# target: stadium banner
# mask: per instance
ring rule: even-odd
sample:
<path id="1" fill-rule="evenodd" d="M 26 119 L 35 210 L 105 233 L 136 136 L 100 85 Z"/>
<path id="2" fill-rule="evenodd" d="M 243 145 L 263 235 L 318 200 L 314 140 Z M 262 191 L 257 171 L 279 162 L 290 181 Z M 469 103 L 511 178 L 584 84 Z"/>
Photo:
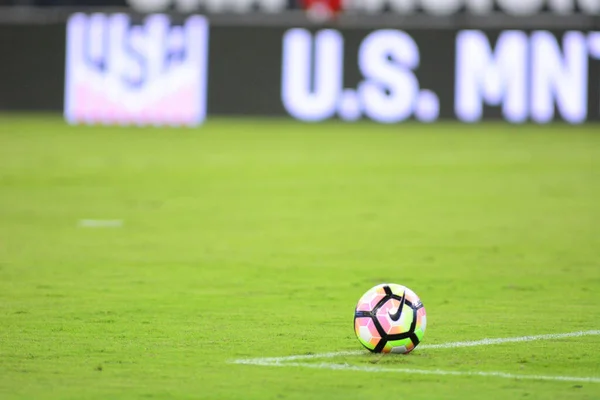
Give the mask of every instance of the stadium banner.
<path id="1" fill-rule="evenodd" d="M 514 123 L 563 121 L 574 124 L 600 119 L 600 32 L 532 30 L 453 30 L 345 29 L 261 28 L 213 28 L 209 93 L 209 114 L 228 115 L 288 115 L 301 121 L 321 121 L 334 118 L 350 121 L 368 119 L 383 123 L 396 123 L 410 119 L 431 122 L 441 119 L 452 119 L 470 123 L 490 119 L 502 119 Z M 229 53 L 218 49 L 232 49 Z"/>
<path id="2" fill-rule="evenodd" d="M 428 122 L 454 120 L 470 123 L 487 120 L 502 120 L 514 123 L 532 122 L 541 124 L 559 121 L 575 124 L 600 120 L 600 30 L 575 27 L 536 29 L 455 27 L 451 26 L 402 28 L 336 25 L 322 26 L 276 25 L 246 26 L 211 23 L 211 18 L 197 15 L 165 15 L 73 14 L 66 24 L 18 25 L 0 25 L 0 36 L 11 37 L 11 41 L 0 41 L 0 53 L 12 62 L 3 66 L 0 84 L 0 110 L 62 110 L 68 122 L 74 123 L 197 126 L 212 116 L 276 116 L 311 122 L 339 119 L 350 122 L 363 119 L 384 123 L 398 123 L 409 120 Z"/>

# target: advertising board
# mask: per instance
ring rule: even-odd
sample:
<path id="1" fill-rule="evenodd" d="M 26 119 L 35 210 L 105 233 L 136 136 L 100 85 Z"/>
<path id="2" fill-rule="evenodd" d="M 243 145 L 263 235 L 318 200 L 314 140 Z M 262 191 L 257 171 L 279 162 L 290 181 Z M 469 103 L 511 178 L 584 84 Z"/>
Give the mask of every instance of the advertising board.
<path id="1" fill-rule="evenodd" d="M 207 16 L 154 14 L 138 16 L 123 14 L 78 14 L 71 16 L 64 25 L 0 25 L 0 34 L 10 36 L 12 41 L 0 41 L 0 51 L 11 63 L 4 63 L 0 85 L 0 110 L 61 110 L 70 123 L 198 126 L 212 116 L 286 117 L 308 122 L 338 119 L 345 121 L 369 120 L 381 123 L 397 123 L 412 120 L 429 123 L 441 120 L 452 120 L 468 123 L 490 120 L 502 120 L 512 123 L 532 122 L 542 124 L 558 121 L 574 124 L 600 120 L 600 30 L 589 26 L 545 28 L 481 28 L 471 26 L 399 27 L 284 25 L 245 26 L 214 23 Z"/>

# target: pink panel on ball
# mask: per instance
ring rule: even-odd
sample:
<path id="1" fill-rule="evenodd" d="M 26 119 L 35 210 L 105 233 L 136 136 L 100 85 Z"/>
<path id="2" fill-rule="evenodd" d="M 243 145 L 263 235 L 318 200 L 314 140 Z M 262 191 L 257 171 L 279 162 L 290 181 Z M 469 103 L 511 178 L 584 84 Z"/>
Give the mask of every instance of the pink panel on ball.
<path id="1" fill-rule="evenodd" d="M 413 304 L 415 304 L 419 302 L 420 300 L 418 296 L 411 290 L 407 288 L 405 292 L 406 299 L 412 303 Z"/>
<path id="2" fill-rule="evenodd" d="M 367 326 L 369 321 L 372 319 L 368 317 L 364 317 L 362 318 L 356 318 L 355 321 L 355 331 L 358 332 L 361 326 Z"/>
<path id="3" fill-rule="evenodd" d="M 421 307 L 417 312 L 417 321 L 416 328 L 418 329 L 420 328 L 424 330 L 426 325 L 426 311 L 424 307 Z"/>
<path id="4" fill-rule="evenodd" d="M 376 327 L 372 319 L 369 319 L 367 326 L 368 327 L 370 332 L 373 337 L 380 338 L 380 335 L 376 328 Z"/>
<path id="5" fill-rule="evenodd" d="M 375 287 L 363 295 L 357 304 L 356 311 L 371 311 L 378 303 L 386 295 L 383 287 Z"/>
<path id="6" fill-rule="evenodd" d="M 372 319 L 368 317 L 364 317 L 362 318 L 357 318 L 355 321 L 355 329 L 356 335 L 360 337 L 364 341 L 370 344 L 374 348 L 382 338 L 378 332 Z"/>
<path id="7" fill-rule="evenodd" d="M 395 299 L 391 299 L 381 306 L 377 312 L 377 318 L 384 331 L 389 334 L 389 332 L 394 329 L 395 322 L 391 319 L 389 314 L 393 314 L 396 313 L 401 302 Z"/>

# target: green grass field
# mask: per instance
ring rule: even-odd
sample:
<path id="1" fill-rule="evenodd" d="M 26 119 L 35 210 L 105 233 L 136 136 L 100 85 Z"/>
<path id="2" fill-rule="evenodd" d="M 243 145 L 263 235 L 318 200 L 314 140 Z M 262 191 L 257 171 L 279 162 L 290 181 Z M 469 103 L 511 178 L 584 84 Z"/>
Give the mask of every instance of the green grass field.
<path id="1" fill-rule="evenodd" d="M 430 345 L 461 341 L 600 330 L 600 126 L 418 125 L 328 124 L 312 125 L 280 121 L 215 120 L 198 129 L 67 127 L 58 116 L 0 116 L 0 399 L 600 399 L 600 335 L 450 349 L 426 348 Z M 348 355 L 305 361 L 315 367 L 240 365 L 233 360 L 361 350 L 352 328 L 355 303 L 368 288 L 382 282 L 402 283 L 416 291 L 426 306 L 429 321 L 422 346 L 409 355 Z M 500 376 L 442 375 L 438 372 L 498 372 L 521 376 L 548 376 L 549 380 Z M 81 227 L 80 220 L 122 220 L 121 227 Z M 318 368 L 323 361 L 372 371 Z M 559 380 L 565 377 L 594 378 L 587 381 Z"/>

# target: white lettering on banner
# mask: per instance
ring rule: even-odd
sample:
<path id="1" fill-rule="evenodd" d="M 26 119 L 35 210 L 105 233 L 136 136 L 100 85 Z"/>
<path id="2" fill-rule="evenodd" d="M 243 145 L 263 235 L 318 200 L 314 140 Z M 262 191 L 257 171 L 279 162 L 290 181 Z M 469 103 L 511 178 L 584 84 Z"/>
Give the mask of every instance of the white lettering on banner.
<path id="1" fill-rule="evenodd" d="M 585 122 L 590 111 L 594 114 L 600 110 L 588 110 L 589 82 L 591 59 L 600 59 L 600 32 L 567 31 L 561 38 L 548 31 L 535 31 L 529 34 L 519 30 L 506 30 L 501 32 L 493 45 L 485 32 L 477 30 L 464 30 L 457 33 L 454 93 L 454 109 L 456 117 L 463 122 L 476 122 L 484 119 L 486 106 L 500 107 L 504 119 L 513 123 L 522 123 L 528 120 L 545 124 L 558 118 L 573 124 Z M 344 39 L 341 32 L 330 29 L 318 31 L 315 35 L 304 29 L 294 28 L 284 33 L 281 84 L 282 105 L 291 116 L 303 121 L 321 121 L 337 116 L 343 120 L 352 121 L 365 117 L 380 123 L 398 123 L 412 117 L 423 122 L 435 121 L 439 118 L 440 106 L 437 94 L 433 91 L 421 88 L 416 72 L 421 62 L 419 46 L 408 33 L 398 30 L 383 29 L 370 32 L 360 43 L 356 57 L 361 78 L 355 87 L 344 87 L 345 68 L 349 66 L 352 54 L 344 54 Z"/>
<path id="2" fill-rule="evenodd" d="M 359 68 L 366 79 L 360 83 L 358 89 L 364 105 L 364 110 L 367 116 L 376 121 L 391 123 L 402 121 L 406 119 L 413 113 L 414 101 L 418 97 L 419 85 L 417 79 L 412 71 L 419 65 L 419 53 L 417 45 L 409 35 L 401 31 L 393 30 L 380 30 L 372 33 L 363 40 L 359 52 Z"/>
<path id="3" fill-rule="evenodd" d="M 531 102 L 532 110 L 532 118 L 537 122 L 543 123 L 550 122 L 554 116 L 555 103 L 563 118 L 567 121 L 573 123 L 580 123 L 585 121 L 587 113 L 588 69 L 588 57 L 586 36 L 580 32 L 569 32 L 565 34 L 563 41 L 564 55 L 561 51 L 555 37 L 549 32 L 542 31 L 533 33 L 531 40 L 532 94 Z"/>
<path id="4" fill-rule="evenodd" d="M 461 31 L 457 36 L 456 55 L 455 105 L 456 114 L 459 119 L 469 122 L 480 120 L 483 115 L 483 102 L 493 105 L 502 105 L 503 114 L 506 119 L 512 122 L 522 122 L 528 117 L 527 96 L 527 57 L 528 39 L 525 33 L 518 31 L 504 31 L 498 38 L 495 55 L 491 49 L 487 36 L 482 31 Z"/>
<path id="5" fill-rule="evenodd" d="M 77 123 L 178 125 L 198 125 L 205 119 L 206 109 L 208 38 L 208 22 L 204 17 L 196 16 L 188 18 L 183 26 L 172 26 L 166 15 L 152 15 L 147 17 L 143 26 L 132 26 L 128 16 L 124 14 L 105 15 L 96 13 L 89 17 L 83 14 L 75 14 L 68 20 L 65 95 L 65 117 L 71 123 Z"/>
<path id="6" fill-rule="evenodd" d="M 529 36 L 520 31 L 503 31 L 499 37 L 493 52 L 485 32 L 467 29 L 457 34 L 456 49 L 455 112 L 457 117 L 464 122 L 476 122 L 483 118 L 483 105 L 502 106 L 503 117 L 512 122 L 522 122 L 529 118 L 538 123 L 546 123 L 555 119 L 555 109 L 562 119 L 573 124 L 585 122 L 588 115 L 589 70 L 590 58 L 600 58 L 600 32 L 585 33 L 574 31 L 566 32 L 562 39 L 562 50 L 555 35 L 547 31 L 535 31 Z"/>
<path id="7" fill-rule="evenodd" d="M 283 43 L 282 92 L 282 98 L 284 106 L 296 118 L 308 121 L 317 121 L 332 117 L 336 110 L 337 103 L 342 86 L 343 72 L 343 39 L 340 33 L 334 30 L 322 30 L 315 36 L 315 48 L 314 57 L 312 57 L 312 35 L 304 29 L 291 29 L 285 33 Z M 313 63 L 315 72 L 311 72 Z"/>
<path id="8" fill-rule="evenodd" d="M 343 120 L 355 120 L 365 115 L 375 121 L 383 123 L 393 123 L 405 120 L 413 115 L 421 121 L 435 121 L 439 115 L 439 101 L 437 95 L 429 90 L 420 90 L 418 80 L 413 71 L 419 64 L 419 49 L 413 38 L 405 32 L 394 30 L 379 30 L 368 35 L 361 43 L 358 54 L 358 66 L 364 78 L 356 89 L 343 87 L 344 65 L 343 37 L 340 32 L 333 30 L 318 31 L 314 37 L 308 30 L 296 28 L 287 31 L 284 35 L 283 44 L 281 95 L 283 104 L 288 113 L 298 119 L 306 121 L 320 121 L 333 117 L 336 113 Z M 313 41 L 315 50 L 312 55 Z"/>
<path id="9" fill-rule="evenodd" d="M 594 15 L 600 14 L 600 1 L 596 0 L 347 0 L 344 7 L 348 10 L 361 11 L 369 13 L 380 13 L 387 9 L 400 14 L 414 13 L 421 10 L 428 14 L 437 15 L 452 15 L 464 9 L 468 12 L 476 14 L 484 14 L 492 12 L 496 7 L 507 14 L 521 16 L 532 15 L 547 9 L 553 13 L 562 14 L 574 13 L 576 9 L 585 14 Z"/>

